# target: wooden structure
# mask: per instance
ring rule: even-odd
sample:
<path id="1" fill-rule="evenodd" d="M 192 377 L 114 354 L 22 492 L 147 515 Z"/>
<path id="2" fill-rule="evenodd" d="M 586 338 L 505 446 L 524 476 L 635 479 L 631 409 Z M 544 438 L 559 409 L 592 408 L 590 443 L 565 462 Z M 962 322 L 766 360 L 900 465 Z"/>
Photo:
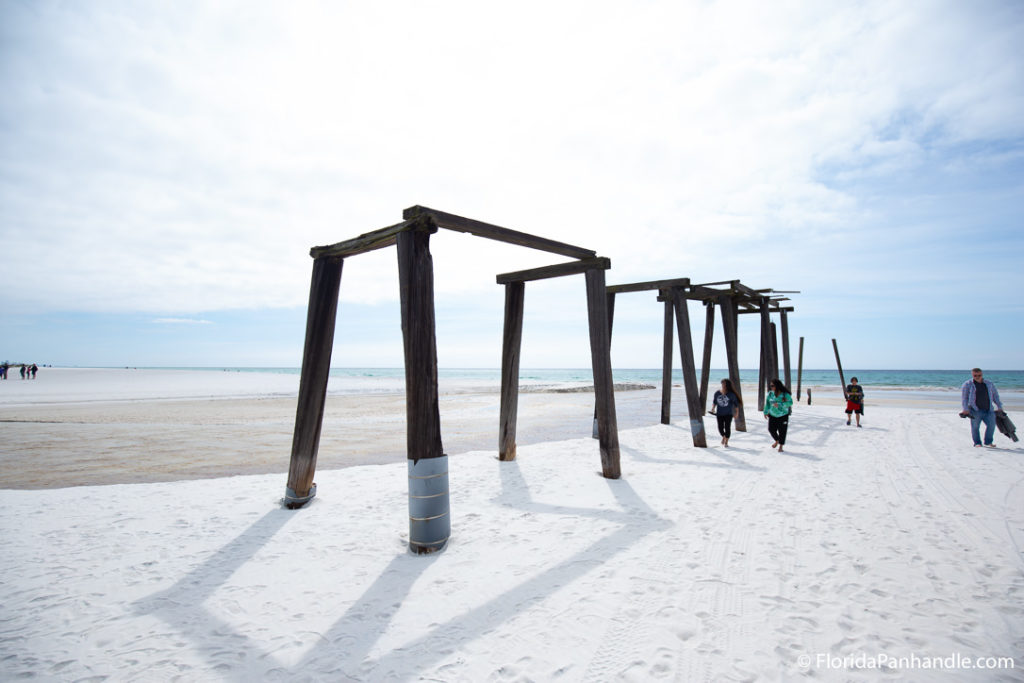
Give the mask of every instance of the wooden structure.
<path id="1" fill-rule="evenodd" d="M 671 378 L 673 355 L 673 319 L 678 332 L 682 372 L 693 441 L 695 446 L 706 447 L 707 443 L 703 420 L 707 405 L 715 310 L 720 308 L 730 380 L 742 401 L 738 356 L 738 315 L 745 313 L 758 313 L 761 317 L 761 350 L 759 411 L 764 407 L 763 388 L 778 370 L 777 351 L 771 352 L 775 325 L 769 321 L 772 312 L 781 315 L 784 363 L 788 373 L 790 368 L 787 313 L 793 311 L 793 307 L 783 307 L 780 302 L 789 300 L 770 289 L 753 290 L 736 280 L 697 284 L 691 283 L 689 278 L 672 279 L 607 286 L 608 309 L 613 311 L 616 294 L 647 291 L 658 291 L 657 301 L 665 303 L 662 386 L 661 423 L 669 425 L 671 417 Z M 701 376 L 698 388 L 687 303 L 692 300 L 699 301 L 705 306 L 705 329 Z M 735 416 L 736 431 L 747 431 L 743 406 L 738 406 Z"/>
<path id="2" fill-rule="evenodd" d="M 314 474 L 324 411 L 342 269 L 345 258 L 393 245 L 397 247 L 406 379 L 407 449 L 409 477 L 410 549 L 421 554 L 443 549 L 450 535 L 447 455 L 443 452 L 439 415 L 432 259 L 429 248 L 430 235 L 443 228 L 569 257 L 574 261 L 496 277 L 506 288 L 505 326 L 503 348 L 499 452 L 502 460 L 514 459 L 524 282 L 573 274 L 585 274 L 591 346 L 600 437 L 602 472 L 608 478 L 620 477 L 619 450 L 609 348 L 609 327 L 604 273 L 611 261 L 597 257 L 594 251 L 419 206 L 404 210 L 402 222 L 336 244 L 312 248 L 310 254 L 314 260 L 298 401 L 285 503 L 289 508 L 299 508 L 315 496 Z"/>

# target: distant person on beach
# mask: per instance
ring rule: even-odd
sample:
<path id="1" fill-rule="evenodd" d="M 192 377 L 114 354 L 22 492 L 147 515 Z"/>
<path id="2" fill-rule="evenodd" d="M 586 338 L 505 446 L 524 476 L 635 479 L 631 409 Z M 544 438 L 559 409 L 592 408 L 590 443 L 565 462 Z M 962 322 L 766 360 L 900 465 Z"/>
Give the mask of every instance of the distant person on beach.
<path id="1" fill-rule="evenodd" d="M 985 424 L 984 446 L 994 447 L 993 439 L 996 419 L 995 412 L 1003 408 L 997 389 L 991 381 L 984 379 L 982 370 L 978 368 L 972 368 L 972 378 L 964 382 L 961 388 L 962 406 L 961 417 L 970 417 L 972 438 L 975 447 L 982 447 L 982 439 L 980 433 L 981 423 Z"/>
<path id="2" fill-rule="evenodd" d="M 30 369 L 31 374 L 31 378 L 34 380 L 38 371 L 38 366 L 34 363 L 33 363 Z"/>
<path id="3" fill-rule="evenodd" d="M 847 417 L 847 425 L 851 425 L 851 417 L 855 413 L 857 427 L 861 427 L 861 417 L 863 414 L 863 405 L 864 393 L 863 388 L 859 385 L 856 377 L 851 377 L 851 384 L 846 386 L 847 402 L 846 411 Z"/>
<path id="4" fill-rule="evenodd" d="M 26 367 L 23 363 L 23 365 L 21 365 L 20 370 L 21 379 L 25 380 L 26 376 Z"/>
<path id="5" fill-rule="evenodd" d="M 0 379 L 5 380 L 7 379 L 7 375 L 9 367 L 9 363 L 5 361 L 0 367 Z"/>
<path id="6" fill-rule="evenodd" d="M 764 415 L 768 422 L 768 431 L 775 441 L 771 448 L 778 448 L 778 452 L 783 452 L 788 426 L 789 416 L 792 410 L 793 400 L 791 393 L 779 379 L 774 379 L 769 382 L 769 392 L 765 400 Z"/>
<path id="7" fill-rule="evenodd" d="M 727 448 L 731 432 L 731 424 L 735 411 L 735 407 L 743 405 L 735 391 L 730 379 L 721 379 L 721 387 L 713 396 L 713 404 L 712 412 L 717 418 L 719 432 L 722 437 L 721 444 Z"/>

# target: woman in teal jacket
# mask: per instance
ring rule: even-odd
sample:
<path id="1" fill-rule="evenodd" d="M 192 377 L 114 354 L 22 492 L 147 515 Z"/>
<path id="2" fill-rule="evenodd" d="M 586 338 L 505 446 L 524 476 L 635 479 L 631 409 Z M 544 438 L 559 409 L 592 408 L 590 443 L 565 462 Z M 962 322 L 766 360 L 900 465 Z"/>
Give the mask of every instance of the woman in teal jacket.
<path id="1" fill-rule="evenodd" d="M 791 393 L 780 380 L 774 379 L 769 382 L 769 392 L 766 398 L 764 409 L 764 415 L 768 422 L 768 431 L 775 441 L 772 445 L 773 448 L 778 448 L 778 452 L 783 452 L 788 426 L 789 416 L 792 409 L 793 401 Z"/>

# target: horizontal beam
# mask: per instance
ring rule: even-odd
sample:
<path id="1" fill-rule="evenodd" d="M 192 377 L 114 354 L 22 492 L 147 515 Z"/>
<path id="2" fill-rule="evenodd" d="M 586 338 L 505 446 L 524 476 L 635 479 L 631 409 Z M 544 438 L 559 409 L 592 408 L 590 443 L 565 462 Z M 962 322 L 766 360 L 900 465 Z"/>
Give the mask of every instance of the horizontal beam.
<path id="1" fill-rule="evenodd" d="M 313 258 L 332 257 L 346 257 L 371 251 L 395 244 L 398 234 L 410 229 L 415 225 L 416 221 L 406 220 L 398 224 L 367 233 L 352 239 L 336 243 L 332 245 L 314 247 L 310 250 L 310 254 Z"/>
<path id="2" fill-rule="evenodd" d="M 471 234 L 482 237 L 580 259 L 592 258 L 596 256 L 596 252 L 575 246 L 493 225 L 420 206 L 414 206 L 404 210 L 402 218 L 409 219 L 421 216 L 427 216 L 434 220 L 438 227 Z"/>
<path id="3" fill-rule="evenodd" d="M 690 282 L 690 278 L 679 278 L 674 279 L 615 285 L 606 287 L 606 293 L 612 294 L 658 290 L 673 287 L 687 287 Z"/>
<path id="4" fill-rule="evenodd" d="M 496 275 L 497 284 L 506 284 L 514 282 L 525 282 L 582 273 L 595 269 L 606 270 L 611 267 L 610 259 L 601 257 L 587 259 L 526 270 Z"/>
<path id="5" fill-rule="evenodd" d="M 794 307 L 777 307 L 768 309 L 770 313 L 785 312 L 792 312 L 795 310 Z M 738 314 L 751 314 L 760 313 L 759 309 L 750 310 L 738 311 Z"/>

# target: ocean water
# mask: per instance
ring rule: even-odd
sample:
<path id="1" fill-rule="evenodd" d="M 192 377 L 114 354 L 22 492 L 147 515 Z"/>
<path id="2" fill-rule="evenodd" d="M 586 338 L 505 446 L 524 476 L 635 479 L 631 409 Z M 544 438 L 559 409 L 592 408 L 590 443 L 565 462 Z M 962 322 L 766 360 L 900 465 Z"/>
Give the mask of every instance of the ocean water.
<path id="1" fill-rule="evenodd" d="M 968 370 L 848 370 L 844 368 L 844 376 L 848 384 L 852 377 L 857 377 L 860 384 L 869 387 L 912 390 L 955 390 L 971 376 Z M 404 370 L 400 368 L 332 368 L 331 376 L 340 379 L 352 389 L 377 387 L 393 385 L 400 390 L 404 385 Z M 568 369 L 520 369 L 520 385 L 557 385 L 593 382 L 591 368 Z M 489 387 L 500 386 L 500 369 L 473 369 L 441 368 L 438 372 L 440 384 L 457 384 L 472 387 Z M 662 369 L 639 369 L 617 368 L 612 371 L 616 383 L 634 383 L 661 384 Z M 834 369 L 803 369 L 801 377 L 801 387 L 840 386 L 839 372 Z M 1024 391 L 1024 371 L 985 370 L 985 377 L 993 381 L 1000 390 Z M 300 368 L 184 368 L 180 369 L 299 374 Z M 758 369 L 740 369 L 742 383 L 757 384 Z M 711 385 L 728 376 L 727 369 L 711 369 Z M 677 369 L 673 371 L 673 383 L 682 383 L 682 372 Z M 797 375 L 795 367 L 792 372 L 792 390 L 796 391 Z"/>

